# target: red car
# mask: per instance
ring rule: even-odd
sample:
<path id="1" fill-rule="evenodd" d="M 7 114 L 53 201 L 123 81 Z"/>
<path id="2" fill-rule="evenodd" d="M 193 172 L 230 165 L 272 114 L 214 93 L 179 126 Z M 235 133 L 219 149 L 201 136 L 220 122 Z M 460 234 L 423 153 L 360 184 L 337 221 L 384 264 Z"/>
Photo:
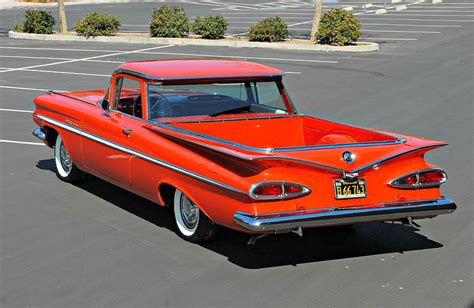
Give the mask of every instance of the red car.
<path id="1" fill-rule="evenodd" d="M 80 182 L 89 173 L 155 202 L 160 206 L 172 206 L 178 235 L 192 242 L 202 242 L 214 237 L 219 225 L 254 234 L 295 232 L 301 235 L 304 228 L 382 221 L 400 221 L 411 224 L 413 219 L 430 218 L 455 211 L 455 202 L 441 196 L 439 186 L 448 180 L 445 171 L 423 160 L 425 152 L 447 145 L 443 142 L 362 128 L 332 122 L 311 116 L 298 114 L 282 82 L 284 71 L 252 62 L 214 59 L 181 59 L 132 62 L 121 65 L 114 72 L 108 89 L 67 92 L 52 92 L 36 97 L 33 119 L 40 126 L 33 133 L 53 149 L 59 179 L 69 182 Z"/>

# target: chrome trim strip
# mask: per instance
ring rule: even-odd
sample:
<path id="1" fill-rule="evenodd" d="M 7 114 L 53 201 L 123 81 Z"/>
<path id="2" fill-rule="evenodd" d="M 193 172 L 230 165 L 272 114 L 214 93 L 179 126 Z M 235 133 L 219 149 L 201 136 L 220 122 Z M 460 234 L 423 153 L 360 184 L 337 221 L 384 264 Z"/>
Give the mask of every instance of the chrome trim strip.
<path id="1" fill-rule="evenodd" d="M 440 168 L 426 168 L 428 169 L 424 169 L 406 174 L 398 177 L 389 182 L 388 185 L 395 188 L 402 189 L 408 189 L 427 188 L 438 187 L 446 182 L 448 178 L 446 172 Z M 442 173 L 443 177 L 442 181 L 438 183 L 433 183 L 429 184 L 423 183 L 419 183 L 419 177 L 421 173 L 429 172 L 432 171 L 439 171 Z M 409 184 L 405 184 L 395 183 L 398 181 L 406 177 L 410 177 L 411 176 L 416 176 L 417 181 L 416 183 L 411 185 Z"/>
<path id="2" fill-rule="evenodd" d="M 375 146 L 398 144 L 405 143 L 407 140 L 403 138 L 381 133 L 380 134 L 396 138 L 396 140 L 390 141 L 361 142 L 357 143 L 336 144 L 326 145 L 304 146 L 273 148 L 258 148 L 244 145 L 219 138 L 199 133 L 186 129 L 176 127 L 167 123 L 159 122 L 153 120 L 149 120 L 150 123 L 172 131 L 197 137 L 210 141 L 227 145 L 240 149 L 266 154 L 295 151 L 315 150 L 326 149 L 343 148 L 352 147 Z M 309 117 L 304 115 L 289 115 L 292 117 Z M 318 118 L 314 118 L 319 120 L 328 121 Z M 363 129 L 365 128 L 360 128 L 352 126 L 359 129 Z"/>
<path id="3" fill-rule="evenodd" d="M 355 173 L 359 173 L 376 165 L 378 165 L 392 159 L 420 150 L 433 147 L 440 147 L 448 145 L 446 144 L 436 144 L 434 145 L 429 145 L 415 148 L 395 154 L 378 160 L 366 165 L 360 167 L 351 171 L 351 172 Z"/>
<path id="4" fill-rule="evenodd" d="M 286 74 L 283 72 L 280 74 L 250 74 L 246 75 L 218 76 L 190 76 L 169 78 L 153 76 L 144 74 L 136 71 L 122 68 L 118 68 L 113 72 L 112 76 L 118 74 L 126 74 L 145 79 L 157 81 L 172 81 L 176 80 L 177 81 L 188 80 L 221 79 L 221 81 L 224 79 L 247 78 L 261 78 L 265 79 L 270 78 L 276 78 L 284 76 Z"/>
<path id="5" fill-rule="evenodd" d="M 408 217 L 415 218 L 421 218 L 451 213 L 456 209 L 456 205 L 452 200 L 445 198 L 440 199 L 417 201 L 408 201 L 392 203 L 383 203 L 370 208 L 362 208 L 352 207 L 347 209 L 341 208 L 319 209 L 300 211 L 295 211 L 257 215 L 241 212 L 236 212 L 233 217 L 234 222 L 238 225 L 250 231 L 257 232 L 273 232 L 289 230 L 297 228 L 319 227 L 344 224 L 349 224 L 376 221 L 384 221 L 397 220 Z"/>
<path id="6" fill-rule="evenodd" d="M 84 100 L 70 95 L 68 95 L 64 93 L 53 91 L 52 90 L 47 92 L 47 93 L 50 94 L 58 95 L 69 98 L 82 102 L 93 105 L 95 105 L 95 104 L 89 101 Z"/>
<path id="7" fill-rule="evenodd" d="M 57 126 L 94 141 L 98 142 L 107 146 L 143 159 L 151 162 L 155 164 L 184 174 L 197 179 L 226 189 L 234 192 L 249 195 L 243 191 L 228 185 L 208 178 L 200 175 L 188 170 L 165 162 L 161 160 L 155 158 L 148 155 L 117 144 L 106 140 L 100 137 L 94 135 L 82 130 L 66 124 L 43 115 L 37 113 L 37 117 L 45 121 Z"/>

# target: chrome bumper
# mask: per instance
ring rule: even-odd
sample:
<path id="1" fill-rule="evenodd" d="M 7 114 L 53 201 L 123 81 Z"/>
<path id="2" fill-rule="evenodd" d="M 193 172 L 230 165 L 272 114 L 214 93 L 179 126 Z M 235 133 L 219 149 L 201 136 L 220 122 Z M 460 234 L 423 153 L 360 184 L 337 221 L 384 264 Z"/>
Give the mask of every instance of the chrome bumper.
<path id="1" fill-rule="evenodd" d="M 233 217 L 234 222 L 238 225 L 251 231 L 258 232 L 272 232 L 290 230 L 301 227 L 301 228 L 318 227 L 376 221 L 390 221 L 410 217 L 413 219 L 431 217 L 452 212 L 456 209 L 456 205 L 452 200 L 445 198 L 440 199 L 409 201 L 377 204 L 369 208 L 356 207 L 342 208 L 330 208 L 263 214 L 257 215 L 241 212 L 236 212 Z"/>
<path id="2" fill-rule="evenodd" d="M 40 128 L 36 128 L 32 133 L 35 137 L 43 141 L 47 140 L 46 139 L 46 135 L 45 131 L 42 131 L 44 130 Z"/>

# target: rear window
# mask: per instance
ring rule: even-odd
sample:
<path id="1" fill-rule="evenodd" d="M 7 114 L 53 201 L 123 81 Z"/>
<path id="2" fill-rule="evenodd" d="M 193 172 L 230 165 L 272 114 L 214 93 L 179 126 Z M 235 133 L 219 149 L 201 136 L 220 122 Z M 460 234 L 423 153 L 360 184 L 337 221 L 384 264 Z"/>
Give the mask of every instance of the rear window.
<path id="1" fill-rule="evenodd" d="M 251 81 L 244 82 L 172 85 L 154 84 L 148 84 L 148 97 L 149 119 L 155 119 L 194 116 L 210 116 L 215 117 L 227 114 L 237 114 L 260 113 L 283 114 L 287 113 L 287 108 L 281 94 L 278 84 L 274 81 L 263 82 Z"/>

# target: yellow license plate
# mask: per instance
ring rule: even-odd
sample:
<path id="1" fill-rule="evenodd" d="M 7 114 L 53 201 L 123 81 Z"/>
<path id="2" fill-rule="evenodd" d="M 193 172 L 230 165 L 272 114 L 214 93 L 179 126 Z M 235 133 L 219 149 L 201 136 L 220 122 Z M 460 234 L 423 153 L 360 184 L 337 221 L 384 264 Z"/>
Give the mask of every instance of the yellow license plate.
<path id="1" fill-rule="evenodd" d="M 340 199 L 362 198 L 366 197 L 366 186 L 365 179 L 360 179 L 353 181 L 348 181 L 341 179 L 336 179 L 334 182 L 335 199 Z"/>

